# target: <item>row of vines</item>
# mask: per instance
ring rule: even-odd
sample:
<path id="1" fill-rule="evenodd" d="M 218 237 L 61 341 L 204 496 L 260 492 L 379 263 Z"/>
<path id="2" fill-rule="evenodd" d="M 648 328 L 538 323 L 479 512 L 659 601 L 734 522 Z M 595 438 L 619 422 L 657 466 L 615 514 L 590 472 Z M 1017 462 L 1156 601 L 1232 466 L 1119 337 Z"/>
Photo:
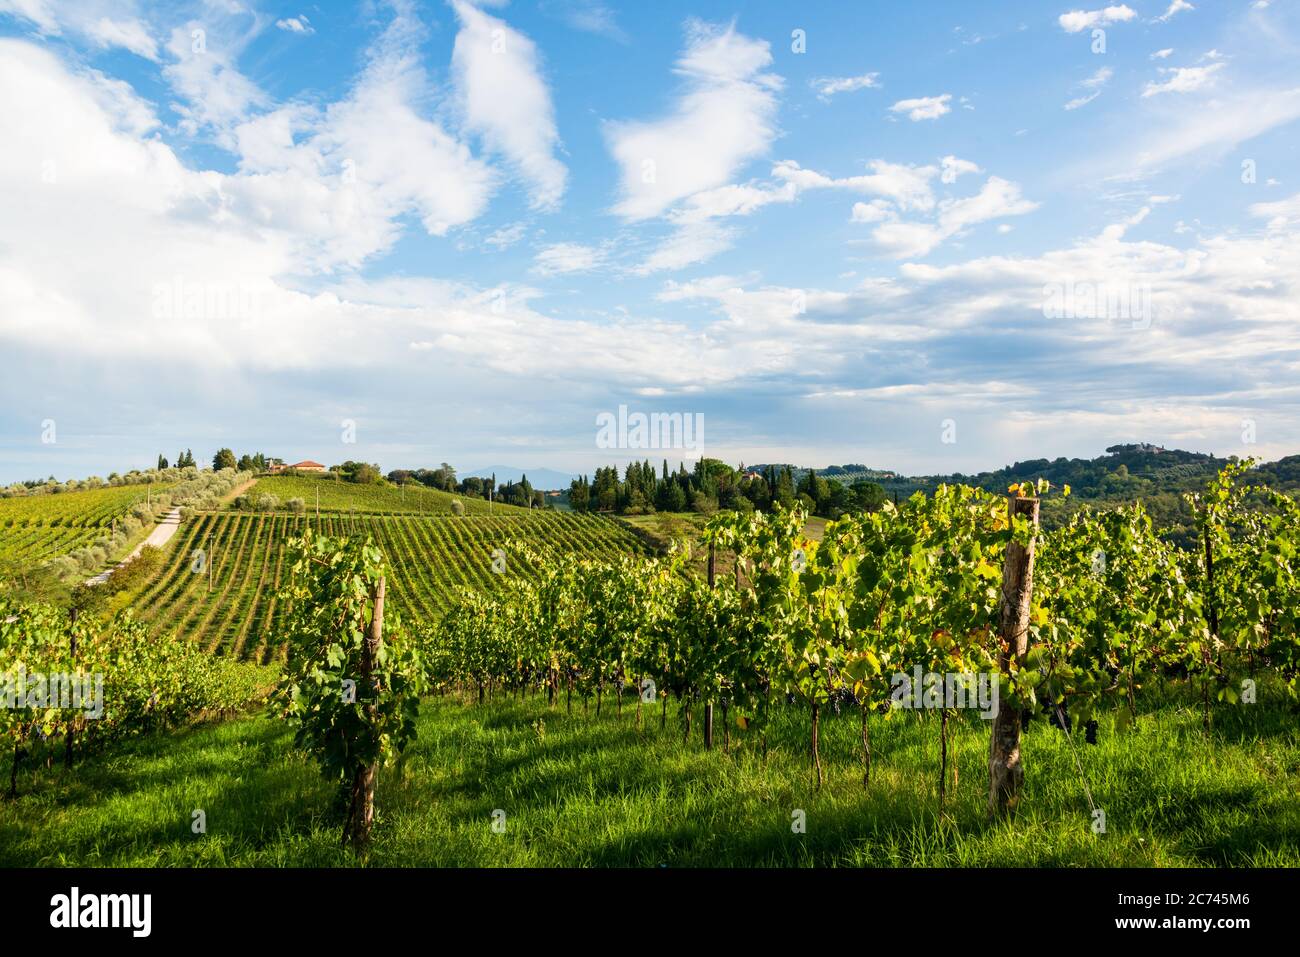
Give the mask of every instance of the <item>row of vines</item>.
<path id="1" fill-rule="evenodd" d="M 194 716 L 228 714 L 266 695 L 267 675 L 249 667 L 210 658 L 195 646 L 173 641 L 159 641 L 129 611 L 107 620 L 90 615 L 80 616 L 48 604 L 14 604 L 0 598 L 0 742 L 10 756 L 9 795 L 17 794 L 20 768 L 27 757 L 42 752 L 48 761 L 58 756 L 71 767 L 76 753 L 96 750 L 116 740 L 178 724 Z"/>
<path id="2" fill-rule="evenodd" d="M 811 758 L 819 780 L 818 717 L 829 704 L 861 710 L 863 759 L 870 776 L 870 717 L 898 707 L 898 675 L 987 675 L 996 678 L 1002 718 L 994 725 L 1018 728 L 1027 715 L 1044 712 L 1066 729 L 1080 722 L 1095 736 L 1098 709 L 1109 702 L 1125 724 L 1140 714 L 1139 690 L 1153 682 L 1180 681 L 1195 689 L 1209 727 L 1214 708 L 1252 700 L 1260 675 L 1295 695 L 1300 667 L 1299 507 L 1293 499 L 1248 485 L 1245 464 L 1228 467 L 1204 493 L 1188 497 L 1202 534 L 1196 550 L 1182 551 L 1159 536 L 1141 506 L 1078 514 L 1068 526 L 1044 535 L 1036 526 L 1035 488 L 1017 488 L 1012 502 L 970 487 L 948 486 L 874 513 L 849 516 L 828 525 L 820 543 L 805 539 L 803 514 L 722 515 L 710 521 L 700 544 L 711 556 L 734 555 L 729 575 L 684 575 L 685 548 L 665 558 L 620 557 L 608 560 L 526 555 L 532 570 L 492 593 L 465 591 L 438 628 L 424 635 L 423 665 L 429 686 L 465 687 L 478 696 L 540 685 L 552 701 L 593 700 L 598 713 L 611 690 L 618 708 L 630 690 L 640 722 L 644 703 L 655 700 L 666 723 L 668 696 L 677 703 L 685 736 L 696 722 L 711 745 L 716 707 L 728 738 L 734 728 L 762 736 L 773 708 L 796 705 L 808 711 Z M 1014 621 L 1018 565 L 1030 574 L 1019 636 Z"/>
<path id="3" fill-rule="evenodd" d="M 564 553 L 605 557 L 643 550 L 637 538 L 614 520 L 561 513 L 520 511 L 509 515 L 449 517 L 383 516 L 330 513 L 320 515 L 200 513 L 188 518 L 170 552 L 168 564 L 135 601 L 142 619 L 158 632 L 173 631 L 215 655 L 264 663 L 283 657 L 287 649 L 283 636 L 284 605 L 276 595 L 285 581 L 288 544 L 308 530 L 329 537 L 370 537 L 383 551 L 390 562 L 389 586 L 394 599 L 414 622 L 435 623 L 456 600 L 457 590 L 466 586 L 490 592 L 514 575 L 532 576 L 532 567 L 492 553 L 508 540 L 519 540 L 540 554 Z"/>

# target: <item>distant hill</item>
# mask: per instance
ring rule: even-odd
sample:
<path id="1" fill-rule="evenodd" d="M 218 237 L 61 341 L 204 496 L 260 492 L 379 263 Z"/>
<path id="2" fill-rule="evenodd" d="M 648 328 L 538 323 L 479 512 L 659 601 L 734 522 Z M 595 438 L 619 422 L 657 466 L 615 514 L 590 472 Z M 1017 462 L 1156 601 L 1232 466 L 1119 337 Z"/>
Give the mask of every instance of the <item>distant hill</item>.
<path id="1" fill-rule="evenodd" d="M 458 474 L 459 480 L 470 477 L 490 478 L 495 474 L 498 483 L 515 482 L 526 474 L 532 487 L 543 491 L 567 489 L 576 476 L 547 468 L 525 469 L 517 467 L 498 465 Z"/>
<path id="2" fill-rule="evenodd" d="M 1176 539 L 1188 539 L 1191 534 L 1191 515 L 1181 497 L 1184 492 L 1200 490 L 1230 459 L 1143 443 L 1111 446 L 1103 455 L 1090 459 L 1073 458 L 1037 459 L 1018 462 L 997 470 L 971 474 L 909 476 L 859 465 L 831 466 L 817 471 L 824 477 L 846 483 L 862 480 L 877 481 L 889 494 L 904 498 L 919 490 L 929 492 L 941 483 L 974 485 L 992 492 L 1005 492 L 1011 484 L 1045 478 L 1058 490 L 1064 485 L 1071 485 L 1071 499 L 1050 498 L 1043 519 L 1050 526 L 1063 522 L 1082 505 L 1142 501 L 1158 526 L 1169 529 Z M 1300 490 L 1300 454 L 1259 465 L 1251 481 L 1289 492 Z M 808 470 L 795 468 L 796 479 Z"/>

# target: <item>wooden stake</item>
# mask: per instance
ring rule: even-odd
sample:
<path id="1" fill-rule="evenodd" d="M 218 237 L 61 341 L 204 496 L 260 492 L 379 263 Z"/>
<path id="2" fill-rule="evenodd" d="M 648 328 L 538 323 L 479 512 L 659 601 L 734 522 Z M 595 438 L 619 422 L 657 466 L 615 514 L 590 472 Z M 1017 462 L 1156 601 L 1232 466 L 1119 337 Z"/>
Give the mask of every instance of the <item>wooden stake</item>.
<path id="1" fill-rule="evenodd" d="M 711 750 L 713 745 L 714 707 L 713 700 L 706 701 L 703 722 L 703 731 L 705 750 Z M 715 586 L 716 556 L 716 544 L 710 541 L 708 555 L 707 576 L 708 587 L 712 590 Z"/>
<path id="2" fill-rule="evenodd" d="M 356 850 L 363 851 L 369 843 L 374 811 L 374 793 L 377 774 L 377 762 L 372 762 L 356 770 L 351 789 L 351 806 L 343 837 L 345 842 L 349 839 Z M 361 657 L 361 672 L 362 684 L 368 694 L 373 694 L 373 672 L 381 642 L 386 585 L 385 578 L 381 576 L 372 591 L 373 609 Z M 373 718 L 376 707 L 372 699 L 367 708 Z"/>
<path id="3" fill-rule="evenodd" d="M 1004 559 L 999 632 L 1001 647 L 999 662 L 1002 675 L 1009 675 L 1012 660 L 1022 664 L 1027 653 L 1035 547 L 1039 518 L 1040 503 L 1038 498 L 1016 498 L 1009 500 L 1009 514 L 1013 522 L 1018 517 L 1031 524 L 1031 538 L 1027 546 L 1012 541 L 1008 543 Z M 991 817 L 1014 813 L 1024 775 L 1020 752 L 1021 712 L 1002 701 L 992 727 L 989 758 L 990 784 L 988 810 Z"/>

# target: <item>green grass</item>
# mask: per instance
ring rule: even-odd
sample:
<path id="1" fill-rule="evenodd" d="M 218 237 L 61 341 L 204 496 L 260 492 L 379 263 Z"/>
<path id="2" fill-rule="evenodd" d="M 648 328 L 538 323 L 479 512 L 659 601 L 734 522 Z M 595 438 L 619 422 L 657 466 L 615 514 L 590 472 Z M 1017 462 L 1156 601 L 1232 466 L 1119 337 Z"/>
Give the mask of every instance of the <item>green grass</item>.
<path id="1" fill-rule="evenodd" d="M 667 731 L 660 732 L 658 706 L 646 712 L 639 732 L 629 703 L 620 722 L 609 703 L 601 719 L 533 698 L 492 701 L 481 707 L 448 696 L 424 702 L 417 740 L 402 764 L 381 773 L 372 865 L 499 866 L 698 866 L 757 865 L 936 866 L 1300 866 L 1300 749 L 1294 712 L 1278 703 L 1216 710 L 1214 732 L 1204 733 L 1196 706 L 1176 699 L 1150 704 L 1134 733 L 1117 736 L 1104 719 L 1099 746 L 1077 748 L 1095 800 L 1107 813 L 1107 834 L 1093 834 L 1088 803 L 1065 735 L 1037 719 L 1023 740 L 1027 779 L 1020 813 L 1012 823 L 989 824 L 984 819 L 988 726 L 973 717 L 956 724 L 953 741 L 960 778 L 940 817 L 936 795 L 939 720 L 910 713 L 871 720 L 875 763 L 870 787 L 862 787 L 857 714 L 825 717 L 823 739 L 826 784 L 816 792 L 806 755 L 807 715 L 783 708 L 764 761 L 754 735 L 733 734 L 731 754 L 703 750 L 697 733 L 685 746 L 671 704 Z M 331 866 L 357 863 L 337 845 L 340 823 L 329 784 L 290 746 L 291 730 L 280 721 L 254 717 L 141 739 L 87 760 L 70 773 L 58 765 L 22 774 L 19 800 L 0 804 L 0 865 L 182 865 Z M 208 834 L 191 834 L 191 812 L 205 810 Z M 791 833 L 793 810 L 806 811 L 807 833 Z M 492 832 L 492 811 L 506 811 L 505 833 Z"/>
<path id="2" fill-rule="evenodd" d="M 417 484 L 395 485 L 360 485 L 347 482 L 303 476 L 269 476 L 257 478 L 255 485 L 245 493 L 254 496 L 265 493 L 276 496 L 283 502 L 293 498 L 302 498 L 309 512 L 315 513 L 318 493 L 321 512 L 355 512 L 359 514 L 418 515 L 453 515 L 453 502 L 460 501 L 466 514 L 526 514 L 529 509 L 496 503 L 469 496 L 448 493 Z"/>

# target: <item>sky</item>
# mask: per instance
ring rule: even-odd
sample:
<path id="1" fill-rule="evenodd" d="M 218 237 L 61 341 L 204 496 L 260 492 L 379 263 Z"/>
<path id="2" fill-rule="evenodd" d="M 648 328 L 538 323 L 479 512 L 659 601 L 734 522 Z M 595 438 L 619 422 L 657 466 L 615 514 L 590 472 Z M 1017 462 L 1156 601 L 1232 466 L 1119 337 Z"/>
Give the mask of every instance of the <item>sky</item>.
<path id="1" fill-rule="evenodd" d="M 1021 459 L 1100 455 L 1107 446 L 1134 441 L 1269 459 L 1300 452 L 1300 4 L 1292 0 L 1152 0 L 1100 7 L 1043 1 L 819 4 L 546 0 L 355 4 L 0 0 L 0 482 L 123 472 L 190 448 L 203 460 L 220 448 L 333 463 L 353 458 L 395 468 L 505 464 L 577 473 L 634 459 L 861 464 L 919 475 L 990 469 Z M 701 426 L 675 449 L 636 448 L 638 435 L 600 429 L 623 407 L 627 416 L 682 414 Z"/>

